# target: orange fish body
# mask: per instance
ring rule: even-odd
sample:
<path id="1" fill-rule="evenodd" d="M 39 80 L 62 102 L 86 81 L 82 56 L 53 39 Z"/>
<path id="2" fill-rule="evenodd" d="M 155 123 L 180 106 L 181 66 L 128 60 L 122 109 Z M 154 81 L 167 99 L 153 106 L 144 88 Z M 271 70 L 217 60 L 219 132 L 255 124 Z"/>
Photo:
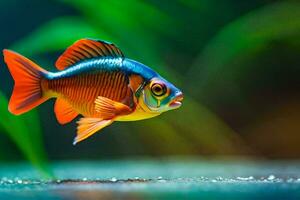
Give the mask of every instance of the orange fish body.
<path id="1" fill-rule="evenodd" d="M 10 50 L 4 50 L 4 58 L 15 81 L 14 90 L 9 105 L 9 110 L 14 114 L 18 115 L 28 111 L 51 98 L 57 98 L 54 109 L 57 119 L 60 124 L 65 124 L 70 122 L 79 115 L 84 116 L 78 121 L 77 136 L 74 141 L 74 144 L 85 139 L 101 129 L 109 125 L 114 121 L 129 121 L 145 119 L 156 116 L 165 111 L 177 108 L 181 105 L 182 95 L 181 91 L 161 77 L 151 69 L 142 64 L 124 57 L 123 53 L 115 45 L 103 41 L 88 39 L 83 39 L 78 41 L 68 48 L 59 58 L 56 63 L 56 67 L 61 71 L 55 73 L 46 71 L 28 59 Z"/>
<path id="2" fill-rule="evenodd" d="M 128 84 L 128 79 L 124 73 L 118 72 L 110 73 L 106 72 L 102 73 L 87 74 L 65 78 L 61 78 L 53 80 L 43 79 L 41 84 L 43 92 L 45 90 L 45 95 L 49 97 L 54 97 L 58 98 L 55 107 L 55 112 L 59 112 L 61 107 L 65 108 L 68 107 L 75 112 L 75 111 L 86 117 L 103 118 L 103 113 L 98 112 L 95 105 L 95 102 L 98 97 L 104 97 L 109 99 L 115 102 L 120 102 L 133 108 L 134 108 L 134 105 L 130 105 L 133 100 L 132 94 Z M 129 112 L 126 108 L 124 111 Z"/>

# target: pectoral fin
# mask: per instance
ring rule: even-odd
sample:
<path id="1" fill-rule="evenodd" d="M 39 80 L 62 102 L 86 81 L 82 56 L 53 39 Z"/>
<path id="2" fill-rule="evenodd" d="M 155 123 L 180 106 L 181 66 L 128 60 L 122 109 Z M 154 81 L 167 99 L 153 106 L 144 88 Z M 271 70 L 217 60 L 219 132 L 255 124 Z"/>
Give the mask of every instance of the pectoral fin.
<path id="1" fill-rule="evenodd" d="M 110 99 L 105 97 L 99 96 L 95 101 L 95 110 L 100 113 L 101 117 L 104 119 L 111 119 L 121 115 L 129 114 L 132 110 L 130 107 L 122 103 L 114 101 Z"/>
<path id="2" fill-rule="evenodd" d="M 77 131 L 77 135 L 74 140 L 73 145 L 74 145 L 83 140 L 87 138 L 98 131 L 107 126 L 111 124 L 113 121 L 112 119 L 108 120 L 104 120 L 99 118 L 82 118 L 77 122 L 78 124 Z"/>
<path id="3" fill-rule="evenodd" d="M 56 116 L 57 119 L 60 124 L 65 124 L 71 122 L 78 114 L 67 101 L 58 98 L 55 103 L 54 109 Z"/>

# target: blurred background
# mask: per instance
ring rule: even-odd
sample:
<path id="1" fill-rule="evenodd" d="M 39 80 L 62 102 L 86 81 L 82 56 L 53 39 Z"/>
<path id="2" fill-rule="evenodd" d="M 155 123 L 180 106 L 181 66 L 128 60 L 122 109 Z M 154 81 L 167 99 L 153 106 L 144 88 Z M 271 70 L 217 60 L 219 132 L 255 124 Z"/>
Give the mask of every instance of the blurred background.
<path id="1" fill-rule="evenodd" d="M 75 121 L 63 127 L 57 123 L 53 110 L 54 100 L 48 101 L 29 113 L 21 116 L 15 117 L 7 111 L 7 103 L 13 87 L 13 81 L 1 56 L 0 93 L 0 160 L 7 161 L 28 160 L 41 169 L 47 160 L 83 160 L 120 159 L 142 157 L 151 157 L 157 159 L 168 156 L 198 156 L 211 158 L 229 156 L 257 159 L 300 159 L 300 1 L 245 0 L 182 0 L 166 1 L 150 0 L 146 1 L 132 0 L 121 1 L 75 0 L 0 0 L 0 49 L 9 48 L 22 54 L 51 71 L 56 71 L 54 65 L 55 61 L 65 48 L 78 39 L 89 37 L 110 41 L 119 46 L 126 56 L 150 66 L 171 82 L 183 90 L 185 97 L 184 103 L 181 108 L 152 119 L 134 122 L 117 122 L 75 146 L 71 145 L 77 129 Z"/>

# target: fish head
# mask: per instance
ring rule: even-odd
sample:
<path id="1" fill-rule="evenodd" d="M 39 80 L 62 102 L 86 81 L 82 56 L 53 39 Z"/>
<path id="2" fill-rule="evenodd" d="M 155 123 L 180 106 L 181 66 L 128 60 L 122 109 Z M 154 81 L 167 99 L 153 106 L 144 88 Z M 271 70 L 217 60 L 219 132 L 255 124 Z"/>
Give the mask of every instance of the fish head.
<path id="1" fill-rule="evenodd" d="M 149 81 L 146 83 L 141 92 L 139 99 L 140 106 L 144 108 L 144 110 L 145 110 L 152 113 L 161 113 L 170 110 L 176 109 L 180 107 L 182 105 L 183 95 L 182 91 L 177 88 L 172 84 L 161 77 L 158 76 L 153 78 Z"/>

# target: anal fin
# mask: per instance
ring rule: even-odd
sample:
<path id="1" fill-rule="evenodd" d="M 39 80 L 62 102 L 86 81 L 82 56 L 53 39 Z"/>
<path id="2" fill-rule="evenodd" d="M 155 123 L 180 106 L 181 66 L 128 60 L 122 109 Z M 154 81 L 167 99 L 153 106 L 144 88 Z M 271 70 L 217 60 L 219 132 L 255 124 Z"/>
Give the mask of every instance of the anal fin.
<path id="1" fill-rule="evenodd" d="M 100 118 L 92 118 L 86 117 L 82 118 L 77 122 L 78 124 L 77 131 L 77 135 L 74 140 L 73 145 L 77 144 L 79 142 L 89 137 L 98 131 L 111 124 L 117 116 L 124 115 L 129 113 L 133 110 L 130 107 L 122 103 L 114 101 L 108 98 L 99 96 L 95 101 L 95 110 L 100 114 Z"/>
<path id="2" fill-rule="evenodd" d="M 78 124 L 77 131 L 77 135 L 74 140 L 73 145 L 74 145 L 83 140 L 87 138 L 103 128 L 111 124 L 113 121 L 112 119 L 106 120 L 105 120 L 98 118 L 82 118 L 77 122 Z"/>
<path id="3" fill-rule="evenodd" d="M 62 99 L 58 98 L 55 103 L 54 109 L 56 116 L 57 119 L 60 124 L 65 124 L 71 122 L 78 114 L 68 102 Z"/>

